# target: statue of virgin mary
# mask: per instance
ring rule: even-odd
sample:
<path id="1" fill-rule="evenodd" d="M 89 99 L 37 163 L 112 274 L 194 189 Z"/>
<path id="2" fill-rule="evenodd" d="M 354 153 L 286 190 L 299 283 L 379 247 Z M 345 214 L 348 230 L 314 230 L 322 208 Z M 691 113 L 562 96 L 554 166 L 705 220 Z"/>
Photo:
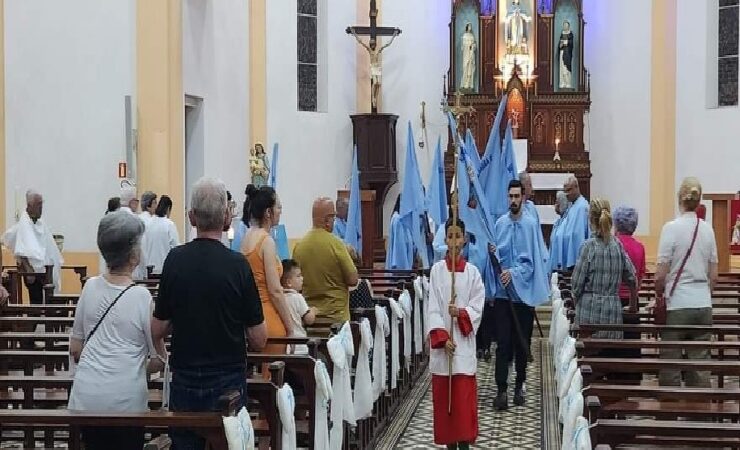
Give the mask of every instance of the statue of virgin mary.
<path id="1" fill-rule="evenodd" d="M 476 53 L 477 49 L 477 44 L 473 30 L 472 23 L 468 22 L 461 39 L 462 61 L 462 75 L 460 83 L 460 90 L 474 90 L 475 88 Z"/>

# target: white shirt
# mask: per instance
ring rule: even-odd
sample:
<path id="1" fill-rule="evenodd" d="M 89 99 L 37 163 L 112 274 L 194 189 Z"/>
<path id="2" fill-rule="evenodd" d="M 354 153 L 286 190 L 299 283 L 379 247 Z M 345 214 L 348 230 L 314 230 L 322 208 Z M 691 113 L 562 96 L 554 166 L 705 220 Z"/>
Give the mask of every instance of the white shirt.
<path id="1" fill-rule="evenodd" d="M 129 289 L 110 310 L 89 342 L 85 343 L 79 363 L 76 369 L 68 406 L 71 410 L 140 412 L 148 410 L 148 393 L 146 375 L 147 355 L 156 353 L 152 343 L 150 323 L 152 311 L 152 296 L 145 287 L 136 286 Z M 71 337 L 84 341 L 101 318 L 105 310 L 126 286 L 113 285 L 102 277 L 92 277 L 85 285 L 77 305 Z"/>
<path id="2" fill-rule="evenodd" d="M 475 375 L 477 362 L 476 355 L 476 333 L 481 321 L 485 294 L 484 286 L 479 272 L 475 266 L 466 262 L 464 271 L 455 273 L 456 305 L 459 309 L 465 309 L 473 326 L 472 332 L 463 337 L 456 320 L 453 328 L 454 340 L 456 347 L 453 358 L 452 374 Z M 435 263 L 430 272 L 430 284 L 429 303 L 427 311 L 428 316 L 429 330 L 443 328 L 449 332 L 451 324 L 451 318 L 448 311 L 448 307 L 451 296 L 451 276 L 445 260 Z M 429 368 L 433 375 L 449 375 L 448 358 L 444 348 L 431 349 Z"/>
<path id="3" fill-rule="evenodd" d="M 307 337 L 307 334 L 303 326 L 302 318 L 309 311 L 309 307 L 303 295 L 293 290 L 286 289 L 284 292 L 286 302 L 288 306 L 291 328 L 291 333 L 289 337 L 295 337 L 300 338 Z M 307 354 L 308 350 L 307 345 L 296 345 L 292 353 L 297 354 Z"/>
<path id="4" fill-rule="evenodd" d="M 157 216 L 153 216 L 147 211 L 142 211 L 138 216 L 144 223 L 147 228 L 151 220 Z"/>
<path id="5" fill-rule="evenodd" d="M 689 212 L 664 225 L 661 233 L 657 260 L 659 264 L 670 264 L 670 269 L 666 279 L 666 286 L 665 290 L 668 310 L 711 307 L 712 303 L 709 282 L 709 264 L 718 262 L 717 250 L 714 233 L 710 225 L 700 219 L 695 245 L 687 261 L 672 298 L 668 298 L 681 263 L 689 249 L 697 220 L 696 213 Z"/>
<path id="6" fill-rule="evenodd" d="M 41 217 L 34 223 L 27 212 L 23 212 L 18 223 L 12 226 L 2 237 L 2 242 L 13 254 L 16 259 L 27 258 L 35 273 L 45 273 L 47 265 L 54 265 L 53 282 L 58 292 L 61 280 L 61 266 L 63 259 L 51 232 Z"/>
<path id="7" fill-rule="evenodd" d="M 170 250 L 180 244 L 177 230 L 173 221 L 166 217 L 153 216 L 146 225 L 146 229 L 142 241 L 142 250 L 143 260 L 146 266 L 154 266 L 154 273 L 161 273 L 163 264 Z"/>

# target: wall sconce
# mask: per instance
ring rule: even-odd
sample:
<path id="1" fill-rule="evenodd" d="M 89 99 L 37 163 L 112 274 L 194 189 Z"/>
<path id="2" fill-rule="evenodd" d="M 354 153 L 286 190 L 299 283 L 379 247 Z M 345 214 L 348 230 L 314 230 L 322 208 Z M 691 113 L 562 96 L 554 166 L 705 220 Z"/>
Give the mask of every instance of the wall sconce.
<path id="1" fill-rule="evenodd" d="M 118 166 L 118 178 L 123 179 L 127 178 L 127 163 L 125 162 L 120 162 Z"/>

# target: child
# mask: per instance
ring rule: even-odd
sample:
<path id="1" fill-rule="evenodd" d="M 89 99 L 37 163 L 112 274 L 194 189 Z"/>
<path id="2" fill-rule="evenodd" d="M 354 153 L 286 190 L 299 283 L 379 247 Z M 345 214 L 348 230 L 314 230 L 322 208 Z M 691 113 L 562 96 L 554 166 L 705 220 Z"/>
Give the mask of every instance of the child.
<path id="1" fill-rule="evenodd" d="M 429 367 L 432 377 L 434 420 L 434 440 L 436 444 L 447 445 L 448 449 L 467 450 L 476 439 L 478 433 L 476 367 L 476 332 L 480 322 L 484 303 L 485 291 L 479 271 L 459 255 L 454 263 L 449 249 L 446 257 L 433 265 L 430 274 L 430 295 L 427 313 L 431 351 Z M 448 249 L 455 245 L 459 254 L 465 243 L 465 225 L 459 220 L 455 224 L 450 218 L 446 225 L 446 240 Z M 451 413 L 448 415 L 448 386 L 450 375 L 448 371 L 448 357 L 452 357 L 452 378 Z M 450 305 L 452 280 L 451 272 L 454 268 L 456 300 L 454 305 Z"/>
<path id="2" fill-rule="evenodd" d="M 283 272 L 281 280 L 287 304 L 290 314 L 292 332 L 289 337 L 306 337 L 307 335 L 303 325 L 310 325 L 314 323 L 316 315 L 316 308 L 309 308 L 304 297 L 300 292 L 303 286 L 303 279 L 300 267 L 297 262 L 291 259 L 282 260 Z M 294 354 L 308 354 L 308 349 L 306 345 L 301 344 L 293 346 L 287 351 Z"/>

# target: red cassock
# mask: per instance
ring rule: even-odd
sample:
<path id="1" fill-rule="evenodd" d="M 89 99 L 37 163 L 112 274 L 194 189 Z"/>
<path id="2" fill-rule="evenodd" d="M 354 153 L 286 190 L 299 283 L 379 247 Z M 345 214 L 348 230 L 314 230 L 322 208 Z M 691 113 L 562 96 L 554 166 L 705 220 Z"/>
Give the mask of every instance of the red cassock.
<path id="1" fill-rule="evenodd" d="M 451 413 L 448 415 L 449 380 L 448 376 L 432 374 L 432 386 L 434 421 L 434 442 L 439 445 L 446 445 L 461 442 L 474 443 L 478 435 L 477 386 L 475 375 L 453 374 L 452 379 L 452 398 Z M 450 335 L 445 329 L 432 329 L 430 333 L 431 348 L 443 348 Z M 473 328 L 471 321 L 465 310 L 461 309 L 457 323 L 462 333 L 466 335 L 472 332 Z"/>

